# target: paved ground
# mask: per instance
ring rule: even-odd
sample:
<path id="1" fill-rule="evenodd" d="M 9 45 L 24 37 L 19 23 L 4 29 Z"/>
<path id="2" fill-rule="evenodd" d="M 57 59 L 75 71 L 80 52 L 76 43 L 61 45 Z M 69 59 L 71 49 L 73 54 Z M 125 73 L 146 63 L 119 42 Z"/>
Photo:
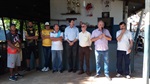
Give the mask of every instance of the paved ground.
<path id="1" fill-rule="evenodd" d="M 115 77 L 115 74 L 113 73 L 111 73 L 112 79 L 112 81 L 107 80 L 102 73 L 102 76 L 99 78 L 95 78 L 93 77 L 95 74 L 93 71 L 92 76 L 88 76 L 85 74 L 81 75 L 77 75 L 77 73 L 69 73 L 66 71 L 65 71 L 62 73 L 52 73 L 52 71 L 46 72 L 37 72 L 33 70 L 33 71 L 28 72 L 24 72 L 24 76 L 23 78 L 19 78 L 18 81 L 14 82 L 8 80 L 8 75 L 10 74 L 6 74 L 2 76 L 0 76 L 0 84 L 141 84 L 143 83 L 142 74 L 142 69 L 143 53 L 138 53 L 135 57 L 135 70 L 132 74 L 132 78 L 131 79 L 127 79 L 123 77 L 119 78 Z"/>

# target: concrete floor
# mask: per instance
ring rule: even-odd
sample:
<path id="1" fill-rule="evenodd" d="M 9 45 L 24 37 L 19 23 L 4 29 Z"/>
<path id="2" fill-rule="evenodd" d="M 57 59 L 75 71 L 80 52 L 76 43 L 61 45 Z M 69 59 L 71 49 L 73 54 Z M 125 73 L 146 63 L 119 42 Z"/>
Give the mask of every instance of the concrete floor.
<path id="1" fill-rule="evenodd" d="M 123 77 L 119 78 L 115 77 L 115 73 L 111 73 L 112 79 L 112 81 L 109 81 L 109 80 L 105 78 L 103 74 L 102 75 L 100 78 L 94 78 L 95 73 L 93 71 L 92 76 L 87 76 L 86 74 L 80 75 L 79 75 L 76 73 L 69 73 L 66 71 L 65 71 L 62 73 L 52 73 L 52 71 L 46 72 L 37 72 L 33 70 L 34 71 L 26 72 L 21 72 L 25 75 L 24 76 L 23 78 L 19 78 L 18 81 L 14 82 L 15 81 L 9 81 L 8 78 L 9 74 L 6 74 L 2 76 L 0 76 L 0 84 L 136 84 L 134 83 L 138 84 L 142 84 L 143 83 L 142 74 L 142 69 L 143 53 L 138 53 L 135 57 L 135 70 L 132 74 L 132 78 L 131 79 L 127 79 Z"/>

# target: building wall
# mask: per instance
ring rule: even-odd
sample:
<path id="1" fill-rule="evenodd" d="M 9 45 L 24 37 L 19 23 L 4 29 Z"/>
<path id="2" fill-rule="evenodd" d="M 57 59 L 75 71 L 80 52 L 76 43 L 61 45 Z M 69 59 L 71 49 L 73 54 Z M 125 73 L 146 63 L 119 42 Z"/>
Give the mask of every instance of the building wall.
<path id="1" fill-rule="evenodd" d="M 80 7 L 81 15 L 61 15 L 61 13 L 66 13 L 67 11 L 67 0 L 50 0 L 50 7 L 51 15 L 50 15 L 51 17 L 49 18 L 54 19 L 63 19 L 65 20 L 67 18 L 77 18 L 76 25 L 78 25 L 80 21 L 86 22 L 90 24 L 91 25 L 97 25 L 97 18 L 102 16 L 102 11 L 103 13 L 102 7 L 101 0 L 85 0 L 87 4 L 88 2 L 89 4 L 89 2 L 93 4 L 94 7 L 93 12 L 93 16 L 91 17 L 87 17 L 86 15 L 86 11 L 84 7 L 83 6 L 83 0 L 80 0 L 81 7 L 80 5 Z M 111 4 L 110 17 L 114 17 L 114 25 L 118 25 L 119 22 L 123 20 L 123 1 L 119 1 L 115 0 L 114 2 L 111 2 Z M 60 25 L 64 25 L 68 23 L 65 21 L 60 21 L 59 23 Z M 56 21 L 51 21 L 51 23 L 52 25 L 58 22 Z"/>

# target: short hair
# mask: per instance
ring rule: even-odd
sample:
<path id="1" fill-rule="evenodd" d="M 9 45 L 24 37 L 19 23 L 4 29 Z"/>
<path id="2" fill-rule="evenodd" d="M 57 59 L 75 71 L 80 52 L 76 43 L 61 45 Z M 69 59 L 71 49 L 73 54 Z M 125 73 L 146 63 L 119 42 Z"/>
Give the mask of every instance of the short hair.
<path id="1" fill-rule="evenodd" d="M 87 27 L 87 24 L 83 22 L 81 25 L 86 25 Z"/>
<path id="2" fill-rule="evenodd" d="M 74 21 L 74 19 L 69 19 L 68 22 L 71 23 L 71 21 Z"/>
<path id="3" fill-rule="evenodd" d="M 97 21 L 99 22 L 97 23 L 102 22 L 103 22 L 104 26 L 105 24 L 105 22 L 101 19 Z"/>
<path id="4" fill-rule="evenodd" d="M 124 22 L 120 22 L 119 25 L 123 25 L 122 24 L 126 25 L 126 23 Z"/>
<path id="5" fill-rule="evenodd" d="M 58 24 L 54 24 L 53 28 L 54 27 L 57 26 L 55 25 L 60 26 Z"/>
<path id="6" fill-rule="evenodd" d="M 10 24 L 10 27 L 15 26 L 17 25 L 15 24 Z"/>

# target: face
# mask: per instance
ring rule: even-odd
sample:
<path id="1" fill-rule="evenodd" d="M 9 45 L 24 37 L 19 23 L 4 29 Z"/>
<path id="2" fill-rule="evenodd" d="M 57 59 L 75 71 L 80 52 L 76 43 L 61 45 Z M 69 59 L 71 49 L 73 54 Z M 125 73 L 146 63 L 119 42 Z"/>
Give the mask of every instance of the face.
<path id="1" fill-rule="evenodd" d="M 104 28 L 104 22 L 103 21 L 99 21 L 98 24 L 98 28 Z"/>
<path id="2" fill-rule="evenodd" d="M 83 25 L 82 23 L 81 28 L 82 31 L 86 31 L 87 26 L 84 24 Z"/>
<path id="3" fill-rule="evenodd" d="M 10 32 L 13 34 L 16 34 L 16 27 L 15 26 L 11 26 L 10 28 Z"/>
<path id="4" fill-rule="evenodd" d="M 121 25 L 120 26 L 121 31 L 122 29 L 126 29 L 126 25 L 125 24 L 123 24 Z"/>
<path id="5" fill-rule="evenodd" d="M 33 24 L 34 23 L 30 22 L 29 21 L 28 26 L 33 26 Z"/>
<path id="6" fill-rule="evenodd" d="M 55 24 L 54 29 L 57 33 L 59 31 L 59 27 L 60 26 L 56 25 Z"/>
<path id="7" fill-rule="evenodd" d="M 70 23 L 70 26 L 74 26 L 74 22 L 73 19 Z"/>
<path id="8" fill-rule="evenodd" d="M 45 25 L 46 30 L 47 29 L 50 29 L 50 26 L 49 25 Z"/>

